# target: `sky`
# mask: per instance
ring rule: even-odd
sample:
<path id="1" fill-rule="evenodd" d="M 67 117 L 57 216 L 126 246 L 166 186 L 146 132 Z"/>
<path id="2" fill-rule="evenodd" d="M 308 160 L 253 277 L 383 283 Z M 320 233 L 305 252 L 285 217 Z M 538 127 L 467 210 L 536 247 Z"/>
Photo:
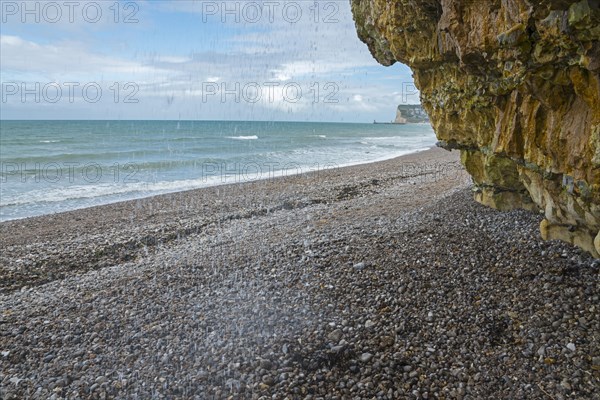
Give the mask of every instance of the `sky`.
<path id="1" fill-rule="evenodd" d="M 0 119 L 150 119 L 173 120 L 246 120 L 364 122 L 393 120 L 397 104 L 417 104 L 419 100 L 409 68 L 399 63 L 389 67 L 380 66 L 357 36 L 348 1 L 87 1 L 2 1 L 0 5 L 0 80 L 2 85 Z"/>

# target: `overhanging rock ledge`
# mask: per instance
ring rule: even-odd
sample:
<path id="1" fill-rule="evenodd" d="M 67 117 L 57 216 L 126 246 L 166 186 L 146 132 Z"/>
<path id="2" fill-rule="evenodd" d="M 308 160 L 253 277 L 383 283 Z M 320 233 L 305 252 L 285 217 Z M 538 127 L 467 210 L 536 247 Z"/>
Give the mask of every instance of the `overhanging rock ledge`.
<path id="1" fill-rule="evenodd" d="M 448 148 L 460 149 L 462 161 L 476 184 L 476 201 L 501 210 L 520 208 L 542 211 L 545 216 L 540 227 L 543 239 L 559 239 L 575 244 L 598 258 L 600 254 L 600 0 L 509 0 L 350 0 L 359 38 L 367 44 L 374 57 L 385 66 L 399 61 L 411 67 L 423 106 L 429 115 L 440 142 Z"/>

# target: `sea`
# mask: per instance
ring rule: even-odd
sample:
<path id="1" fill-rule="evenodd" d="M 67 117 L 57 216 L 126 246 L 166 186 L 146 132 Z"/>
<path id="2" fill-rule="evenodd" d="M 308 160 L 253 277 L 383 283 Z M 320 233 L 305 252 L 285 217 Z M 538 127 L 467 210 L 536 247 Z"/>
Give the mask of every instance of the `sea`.
<path id="1" fill-rule="evenodd" d="M 433 130 L 429 124 L 410 124 L 404 125 L 382 124 L 292 122 L 188 121 L 4 121 L 0 122 L 0 221 L 4 221 L 48 214 L 161 194 L 210 186 L 244 182 L 379 161 L 430 148 L 437 142 Z"/>

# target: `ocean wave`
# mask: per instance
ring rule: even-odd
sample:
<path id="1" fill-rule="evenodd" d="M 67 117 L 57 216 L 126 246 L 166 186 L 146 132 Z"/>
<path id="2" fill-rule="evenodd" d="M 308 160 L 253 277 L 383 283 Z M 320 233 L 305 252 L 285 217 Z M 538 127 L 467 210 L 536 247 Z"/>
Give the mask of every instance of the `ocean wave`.
<path id="1" fill-rule="evenodd" d="M 50 189 L 30 191 L 16 196 L 4 196 L 0 203 L 0 207 L 8 207 L 28 204 L 45 203 L 56 203 L 65 201 L 98 198 L 119 195 L 131 195 L 145 193 L 152 194 L 156 194 L 175 191 L 187 190 L 215 184 L 214 179 L 202 178 L 196 179 L 172 181 L 146 182 L 141 182 L 118 184 L 81 185 Z"/>
<path id="2" fill-rule="evenodd" d="M 126 183 L 111 183 L 83 185 L 73 185 L 64 187 L 48 188 L 40 190 L 33 190 L 16 194 L 1 193 L 0 201 L 0 208 L 16 207 L 20 206 L 63 203 L 68 201 L 97 200 L 99 204 L 107 204 L 100 199 L 116 198 L 118 200 L 129 199 L 189 190 L 205 187 L 247 182 L 289 174 L 290 170 L 271 171 L 267 169 L 258 171 L 250 170 L 237 170 L 232 174 L 228 174 L 223 171 L 216 171 L 214 175 L 208 174 L 202 177 L 169 181 L 165 180 L 151 182 L 145 181 Z"/>
<path id="3" fill-rule="evenodd" d="M 3 173 L 12 183 L 3 186 L 0 195 L 0 221 L 15 218 L 73 209 L 165 193 L 271 177 L 274 168 L 276 176 L 307 172 L 312 170 L 378 161 L 432 146 L 436 140 L 431 128 L 402 127 L 382 125 L 372 126 L 363 124 L 349 125 L 234 123 L 199 123 L 195 125 L 181 123 L 183 130 L 175 133 L 171 123 L 155 122 L 112 124 L 108 130 L 98 123 L 61 123 L 51 124 L 47 130 L 31 133 L 24 128 L 11 130 L 9 138 L 2 132 Z M 94 175 L 99 166 L 102 173 L 101 181 L 84 184 L 82 172 Z M 97 126 L 89 136 L 81 126 L 85 124 Z M 18 171 L 10 175 L 12 166 L 3 166 L 9 162 L 18 164 Z M 46 176 L 58 175 L 61 179 L 55 183 L 49 182 Z M 262 173 L 255 173 L 254 165 L 259 165 Z"/>
<path id="4" fill-rule="evenodd" d="M 366 137 L 362 139 L 373 140 L 401 140 L 405 139 L 405 137 L 397 135 L 398 136 L 394 136 L 376 137 Z"/>
<path id="5" fill-rule="evenodd" d="M 26 166 L 38 164 L 45 168 L 45 164 L 56 163 L 62 166 L 70 162 L 88 163 L 104 161 L 106 164 L 118 162 L 137 162 L 140 156 L 148 157 L 154 155 L 161 155 L 165 154 L 165 149 L 152 149 L 118 150 L 115 149 L 102 152 L 98 152 L 94 153 L 89 151 L 69 152 L 63 152 L 47 155 L 42 154 L 26 156 L 18 155 L 14 157 L 4 155 L 3 160 L 4 163 L 17 163 L 21 164 L 26 163 Z M 58 151 L 64 151 L 63 148 Z"/>
<path id="6" fill-rule="evenodd" d="M 228 139 L 239 140 L 255 140 L 259 139 L 258 136 L 254 135 L 250 135 L 252 136 L 237 136 L 227 137 Z"/>

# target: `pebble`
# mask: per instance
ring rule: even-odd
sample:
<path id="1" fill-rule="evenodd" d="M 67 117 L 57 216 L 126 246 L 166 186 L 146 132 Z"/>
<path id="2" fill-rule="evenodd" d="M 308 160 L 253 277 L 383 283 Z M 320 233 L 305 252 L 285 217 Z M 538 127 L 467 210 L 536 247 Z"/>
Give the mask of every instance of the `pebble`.
<path id="1" fill-rule="evenodd" d="M 579 250 L 559 242 L 540 242 L 538 215 L 519 210 L 502 213 L 474 204 L 471 193 L 449 174 L 434 185 L 418 184 L 406 190 L 398 163 L 378 164 L 378 194 L 362 186 L 360 177 L 344 175 L 344 185 L 353 185 L 361 195 L 337 201 L 339 191 L 328 171 L 328 184 L 296 178 L 288 193 L 251 183 L 254 191 L 223 186 L 209 196 L 200 191 L 160 203 L 134 202 L 123 216 L 128 229 L 99 235 L 95 227 L 117 218 L 113 207 L 94 223 L 64 236 L 53 223 L 53 242 L 9 245 L 3 259 L 22 258 L 22 265 L 39 265 L 18 271 L 46 276 L 43 286 L 32 277 L 25 292 L 14 289 L 0 293 L 0 398 L 9 400 L 27 398 L 284 398 L 340 399 L 349 398 L 401 399 L 406 398 L 543 398 L 540 385 L 555 398 L 593 398 L 597 391 L 599 311 L 598 267 Z M 134 244 L 142 236 L 149 244 L 134 254 L 124 247 L 104 265 L 93 264 L 87 255 L 118 243 Z M 353 260 L 368 260 L 369 267 L 358 273 Z M 162 234 L 180 233 L 180 238 L 167 240 Z M 365 176 L 372 177 L 372 166 L 363 166 Z M 135 219 L 136 211 L 145 217 L 143 224 Z M 276 208 L 285 200 L 295 207 Z M 73 265 L 73 272 L 64 273 L 64 265 Z"/>
<path id="2" fill-rule="evenodd" d="M 537 354 L 540 356 L 544 356 L 546 352 L 546 347 L 545 345 L 538 347 Z"/>
<path id="3" fill-rule="evenodd" d="M 341 345 L 337 345 L 339 346 L 333 346 L 331 349 L 332 352 L 335 353 L 339 353 L 343 350 L 345 346 Z"/>
<path id="4" fill-rule="evenodd" d="M 343 333 L 341 329 L 336 329 L 328 334 L 328 339 L 329 339 L 335 343 L 338 343 L 342 337 L 343 335 Z"/>
<path id="5" fill-rule="evenodd" d="M 273 379 L 270 375 L 266 375 L 262 377 L 262 382 L 267 385 L 270 386 L 272 386 L 274 384 L 274 380 Z"/>
<path id="6" fill-rule="evenodd" d="M 365 268 L 365 263 L 363 262 L 361 262 L 353 265 L 354 269 L 361 271 Z"/>

